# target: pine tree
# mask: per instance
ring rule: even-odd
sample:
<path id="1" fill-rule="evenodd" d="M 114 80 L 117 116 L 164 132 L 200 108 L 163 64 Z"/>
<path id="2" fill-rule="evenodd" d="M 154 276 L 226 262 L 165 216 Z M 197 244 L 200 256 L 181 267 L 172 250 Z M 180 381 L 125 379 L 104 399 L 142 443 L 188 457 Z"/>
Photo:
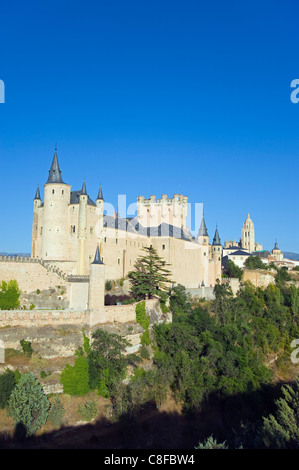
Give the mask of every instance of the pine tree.
<path id="1" fill-rule="evenodd" d="M 32 373 L 27 373 L 21 377 L 11 394 L 8 405 L 9 413 L 13 418 L 17 426 L 23 426 L 26 430 L 27 436 L 34 435 L 37 430 L 46 423 L 50 406 L 50 402 L 44 393 L 42 387 L 35 378 Z"/>
<path id="2" fill-rule="evenodd" d="M 294 386 L 286 385 L 282 387 L 283 397 L 275 401 L 277 408 L 276 414 L 270 414 L 268 418 L 263 417 L 263 425 L 261 429 L 261 439 L 266 448 L 299 448 L 299 375 L 296 379 Z"/>
<path id="3" fill-rule="evenodd" d="M 169 289 L 166 285 L 172 282 L 169 278 L 171 272 L 165 267 L 168 266 L 163 258 L 159 257 L 156 250 L 152 246 L 148 247 L 144 247 L 143 250 L 147 254 L 138 258 L 134 266 L 135 270 L 128 273 L 128 276 L 131 282 L 131 291 L 134 297 L 139 300 L 149 298 L 151 298 L 156 295 L 160 297 L 164 301 L 167 297 L 167 293 Z"/>
<path id="4" fill-rule="evenodd" d="M 56 397 L 55 401 L 54 402 L 51 406 L 51 408 L 49 414 L 49 421 L 50 421 L 52 425 L 56 427 L 61 425 L 63 421 L 64 413 L 65 415 L 65 410 L 63 406 L 59 397 Z"/>

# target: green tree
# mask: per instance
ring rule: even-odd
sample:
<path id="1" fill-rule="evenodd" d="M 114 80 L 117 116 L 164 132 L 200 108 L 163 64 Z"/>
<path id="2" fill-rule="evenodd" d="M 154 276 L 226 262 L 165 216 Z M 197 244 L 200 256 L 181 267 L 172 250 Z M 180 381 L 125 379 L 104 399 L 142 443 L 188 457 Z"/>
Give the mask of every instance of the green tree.
<path id="1" fill-rule="evenodd" d="M 160 297 L 162 301 L 166 300 L 168 296 L 169 287 L 167 284 L 171 283 L 170 277 L 170 271 L 166 268 L 167 264 L 162 258 L 158 256 L 157 251 L 152 246 L 148 247 L 144 247 L 143 250 L 147 254 L 138 258 L 134 266 L 135 270 L 128 273 L 128 276 L 131 282 L 131 294 L 138 300 L 150 298 L 156 295 Z"/>
<path id="2" fill-rule="evenodd" d="M 275 413 L 263 418 L 263 423 L 260 434 L 261 434 L 261 439 L 265 447 L 270 448 L 299 448 L 299 375 L 293 385 L 284 385 L 282 388 L 283 397 L 282 397 L 275 401 L 276 407 L 277 408 Z"/>
<path id="3" fill-rule="evenodd" d="M 19 289 L 18 284 L 16 280 L 12 280 L 8 282 L 2 281 L 0 291 L 0 310 L 8 310 L 15 309 L 19 307 L 19 298 L 21 293 Z"/>
<path id="4" fill-rule="evenodd" d="M 60 380 L 63 386 L 64 393 L 71 395 L 82 396 L 86 394 L 90 390 L 89 383 L 89 367 L 88 362 L 86 357 L 80 355 L 76 360 L 74 366 L 67 364 L 64 370 L 62 371 Z"/>
<path id="5" fill-rule="evenodd" d="M 196 450 L 203 449 L 228 449 L 227 445 L 226 447 L 226 442 L 218 443 L 216 439 L 215 440 L 211 434 L 204 442 L 199 442 L 198 446 L 194 447 Z"/>
<path id="6" fill-rule="evenodd" d="M 63 421 L 64 413 L 65 415 L 65 410 L 59 397 L 56 397 L 50 409 L 48 419 L 53 426 L 57 427 L 61 425 Z"/>
<path id="7" fill-rule="evenodd" d="M 259 256 L 249 256 L 244 263 L 246 268 L 252 270 L 261 269 L 265 269 L 265 265 L 262 260 Z"/>
<path id="8" fill-rule="evenodd" d="M 20 342 L 21 347 L 26 356 L 30 358 L 31 357 L 33 353 L 33 349 L 30 341 L 27 341 L 23 339 Z"/>
<path id="9" fill-rule="evenodd" d="M 95 401 L 90 401 L 90 400 L 85 403 L 79 406 L 78 411 L 79 414 L 83 420 L 88 422 L 93 420 L 97 416 L 98 412 L 97 405 Z"/>
<path id="10" fill-rule="evenodd" d="M 92 336 L 93 340 L 90 346 L 91 350 L 88 356 L 89 372 L 89 383 L 91 389 L 97 389 L 102 395 L 107 396 L 113 388 L 114 384 L 120 381 L 124 377 L 126 368 L 130 357 L 124 355 L 127 347 L 131 345 L 127 340 L 116 334 L 110 333 L 102 329 L 97 329 Z"/>
<path id="11" fill-rule="evenodd" d="M 50 402 L 44 393 L 42 388 L 38 382 L 34 377 L 32 373 L 27 373 L 21 377 L 19 381 L 11 393 L 8 405 L 9 413 L 13 418 L 17 426 L 19 423 L 25 427 L 27 436 L 34 435 L 37 430 L 46 423 L 50 406 Z"/>
<path id="12" fill-rule="evenodd" d="M 230 278 L 238 278 L 240 281 L 242 278 L 243 274 L 243 270 L 239 267 L 231 260 L 229 259 L 226 264 L 224 271 L 224 275 L 225 274 Z"/>
<path id="13" fill-rule="evenodd" d="M 16 380 L 15 375 L 11 370 L 7 369 L 4 373 L 0 375 L 0 408 L 5 408 L 8 404 L 10 396 L 16 384 Z"/>

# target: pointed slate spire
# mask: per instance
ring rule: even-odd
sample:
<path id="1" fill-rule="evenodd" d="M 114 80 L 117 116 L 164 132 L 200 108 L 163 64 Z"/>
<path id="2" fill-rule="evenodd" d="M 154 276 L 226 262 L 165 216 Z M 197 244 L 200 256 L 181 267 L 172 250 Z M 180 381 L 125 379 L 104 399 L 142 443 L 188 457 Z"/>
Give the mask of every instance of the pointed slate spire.
<path id="1" fill-rule="evenodd" d="M 85 179 L 82 186 L 81 195 L 87 195 L 86 188 L 86 186 Z"/>
<path id="2" fill-rule="evenodd" d="M 35 193 L 35 198 L 33 199 L 38 200 L 36 199 L 41 200 L 39 186 L 37 186 L 36 195 Z"/>
<path id="3" fill-rule="evenodd" d="M 57 154 L 57 148 L 55 148 L 54 158 L 53 159 L 51 167 L 49 171 L 49 176 L 46 184 L 53 183 L 60 183 L 64 184 L 64 183 L 61 176 L 61 172 L 59 166 Z"/>
<path id="4" fill-rule="evenodd" d="M 277 240 L 275 241 L 274 250 L 279 250 Z"/>
<path id="5" fill-rule="evenodd" d="M 218 227 L 216 225 L 216 229 L 215 234 L 213 240 L 213 245 L 221 245 L 220 239 L 218 231 Z"/>
<path id="6" fill-rule="evenodd" d="M 204 218 L 203 216 L 201 223 L 198 234 L 198 236 L 208 236 L 208 233 Z"/>
<path id="7" fill-rule="evenodd" d="M 100 186 L 97 198 L 97 200 L 103 200 L 103 195 L 101 185 Z"/>
<path id="8" fill-rule="evenodd" d="M 99 245 L 97 245 L 96 253 L 95 256 L 94 260 L 92 264 L 104 264 L 101 260 L 99 248 Z"/>

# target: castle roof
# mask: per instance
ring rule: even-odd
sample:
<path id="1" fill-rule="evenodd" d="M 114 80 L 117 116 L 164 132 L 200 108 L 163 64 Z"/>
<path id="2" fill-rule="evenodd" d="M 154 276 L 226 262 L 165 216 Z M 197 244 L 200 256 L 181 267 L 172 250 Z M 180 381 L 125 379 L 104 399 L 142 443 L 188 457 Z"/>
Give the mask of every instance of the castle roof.
<path id="1" fill-rule="evenodd" d="M 61 171 L 59 167 L 58 159 L 57 154 L 57 150 L 55 147 L 55 151 L 51 167 L 49 171 L 49 176 L 46 184 L 60 183 L 64 184 L 64 183 L 61 176 Z"/>
<path id="2" fill-rule="evenodd" d="M 129 232 L 138 234 L 143 236 L 160 237 L 171 237 L 185 240 L 186 241 L 192 241 L 192 237 L 188 236 L 182 228 L 171 225 L 172 224 L 163 223 L 158 226 L 152 227 L 144 227 L 138 222 L 138 218 L 122 218 L 118 216 L 116 218 L 108 215 L 104 215 L 103 222 L 104 227 L 127 231 Z"/>
<path id="3" fill-rule="evenodd" d="M 99 245 L 97 245 L 97 247 L 94 260 L 92 264 L 105 264 L 102 261 L 100 256 Z"/>
<path id="4" fill-rule="evenodd" d="M 82 191 L 83 189 L 82 187 L 82 190 L 72 191 L 71 192 L 70 204 L 72 205 L 79 204 L 80 200 L 80 195 L 85 194 L 87 193 L 85 192 L 84 194 Z M 89 205 L 96 206 L 95 202 L 88 196 L 88 200 L 87 204 Z"/>
<path id="5" fill-rule="evenodd" d="M 37 199 L 41 200 L 39 186 L 38 186 L 36 191 L 35 198 L 33 199 Z"/>
<path id="6" fill-rule="evenodd" d="M 204 218 L 203 216 L 201 223 L 198 234 L 198 236 L 208 236 L 208 233 L 206 225 Z"/>
<path id="7" fill-rule="evenodd" d="M 103 195 L 101 185 L 100 186 L 97 198 L 97 200 L 103 200 Z"/>
<path id="8" fill-rule="evenodd" d="M 213 245 L 221 245 L 220 239 L 218 231 L 218 230 L 217 226 L 216 229 L 215 234 L 213 240 Z"/>
<path id="9" fill-rule="evenodd" d="M 82 186 L 81 195 L 87 195 L 86 188 L 86 186 L 85 179 Z"/>

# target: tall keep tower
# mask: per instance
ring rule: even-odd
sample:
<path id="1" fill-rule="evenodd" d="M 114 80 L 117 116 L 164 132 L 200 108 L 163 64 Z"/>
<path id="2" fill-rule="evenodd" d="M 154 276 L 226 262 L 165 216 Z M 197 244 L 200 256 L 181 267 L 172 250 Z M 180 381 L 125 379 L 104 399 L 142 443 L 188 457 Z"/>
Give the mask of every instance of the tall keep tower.
<path id="1" fill-rule="evenodd" d="M 44 209 L 41 257 L 45 260 L 68 260 L 68 240 L 69 236 L 68 229 L 68 207 L 70 200 L 70 196 L 71 186 L 64 183 L 62 179 L 57 156 L 57 149 L 55 148 L 54 156 L 50 170 L 48 179 L 44 187 Z"/>
<path id="2" fill-rule="evenodd" d="M 248 213 L 248 216 L 243 225 L 242 230 L 242 237 L 241 244 L 242 248 L 246 249 L 247 250 L 251 253 L 251 252 L 255 251 L 255 232 L 254 225 Z"/>

